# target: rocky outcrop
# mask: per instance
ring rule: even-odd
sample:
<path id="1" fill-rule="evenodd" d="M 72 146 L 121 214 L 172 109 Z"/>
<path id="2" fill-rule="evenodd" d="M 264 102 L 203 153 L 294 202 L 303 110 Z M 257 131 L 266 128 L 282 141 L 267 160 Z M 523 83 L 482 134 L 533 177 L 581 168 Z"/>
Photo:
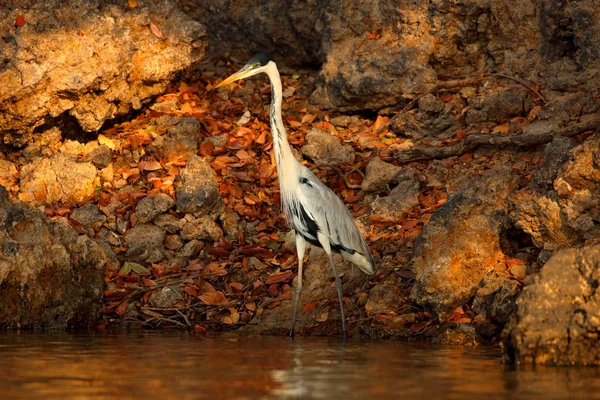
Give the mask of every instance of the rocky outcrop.
<path id="1" fill-rule="evenodd" d="M 9 201 L 5 187 L 0 187 L 0 328 L 27 329 L 81 327 L 90 327 L 97 323 L 102 315 L 103 301 L 104 269 L 116 269 L 118 263 L 116 256 L 105 245 L 85 236 L 80 236 L 67 225 L 61 222 L 50 222 L 42 213 L 20 201 Z"/>
<path id="2" fill-rule="evenodd" d="M 31 141 L 31 135 L 35 128 L 46 124 L 75 120 L 84 131 L 96 131 L 107 121 L 132 110 L 139 110 L 143 103 L 162 92 L 175 74 L 203 58 L 205 45 L 205 31 L 201 24 L 192 20 L 177 9 L 175 2 L 168 0 L 136 4 L 135 8 L 128 8 L 127 2 L 120 4 L 102 0 L 86 1 L 71 1 L 67 4 L 59 0 L 40 3 L 32 1 L 19 2 L 19 6 L 3 6 L 0 10 L 0 29 L 4 34 L 4 39 L 0 44 L 0 109 L 0 130 L 4 131 L 3 142 L 19 146 Z M 22 24 L 14 24 L 19 16 L 24 19 Z"/>
<path id="3" fill-rule="evenodd" d="M 560 141 L 549 147 L 546 158 L 553 173 L 540 173 L 538 180 L 526 190 L 520 192 L 514 196 L 516 224 L 531 236 L 536 246 L 552 251 L 562 247 L 570 247 L 579 243 L 596 244 L 600 237 L 600 231 L 595 222 L 600 218 L 600 202 L 596 195 L 600 189 L 600 169 L 598 169 L 598 161 L 600 157 L 600 135 L 596 134 L 581 145 L 568 152 L 571 142 L 560 144 Z M 546 191 L 536 185 L 551 181 L 553 185 Z"/>
<path id="4" fill-rule="evenodd" d="M 489 171 L 481 177 L 471 182 L 468 186 L 453 197 L 434 214 L 415 243 L 412 267 L 417 277 L 410 296 L 415 302 L 433 310 L 441 321 L 453 309 L 464 304 L 473 297 L 487 295 L 491 286 L 499 289 L 503 280 L 509 277 L 500 238 L 503 232 L 508 228 L 507 207 L 504 200 L 517 187 L 515 178 L 511 173 L 511 169 L 507 167 Z M 505 310 L 507 317 L 511 310 Z"/>
<path id="5" fill-rule="evenodd" d="M 7 160 L 0 159 L 0 185 L 7 187 L 11 187 L 17 182 L 18 172 L 15 164 Z"/>
<path id="6" fill-rule="evenodd" d="M 432 1 L 409 2 L 401 0 L 388 2 L 351 0 L 343 3 L 315 0 L 307 2 L 291 1 L 281 4 L 248 4 L 226 0 L 211 0 L 204 8 L 193 11 L 198 19 L 215 28 L 211 50 L 218 54 L 230 53 L 245 59 L 249 52 L 273 51 L 279 64 L 295 65 L 321 62 L 321 68 L 312 100 L 321 106 L 339 111 L 376 110 L 405 103 L 432 88 L 444 77 L 471 76 L 482 72 L 489 73 L 502 72 L 539 83 L 551 98 L 558 92 L 593 92 L 599 81 L 597 72 L 600 61 L 600 30 L 592 22 L 600 7 L 592 0 L 574 2 L 555 2 L 544 0 L 527 0 L 516 4 L 508 0 L 490 2 L 486 0 Z M 471 112 L 476 119 L 479 100 L 475 99 Z M 524 105 L 531 101 L 524 99 Z"/>
<path id="7" fill-rule="evenodd" d="M 90 162 L 77 162 L 61 153 L 49 158 L 37 158 L 34 162 L 23 167 L 20 173 L 20 188 L 19 199 L 34 205 L 48 205 L 54 203 L 80 203 L 93 198 L 100 181 L 97 175 L 97 168 Z"/>
<path id="8" fill-rule="evenodd" d="M 598 341 L 598 333 L 600 329 L 600 297 L 598 290 L 600 279 L 600 246 L 593 246 L 580 249 L 568 249 L 559 251 L 546 263 L 540 273 L 527 284 L 516 302 L 517 309 L 503 333 L 503 349 L 506 360 L 510 362 L 569 365 L 575 364 L 588 365 L 600 365 L 600 347 Z"/>
<path id="9" fill-rule="evenodd" d="M 187 13 L 205 25 L 211 27 L 211 33 L 208 37 L 208 50 L 210 54 L 222 55 L 230 53 L 240 58 L 248 58 L 259 52 L 270 51 L 284 62 L 297 65 L 317 62 L 321 43 L 319 29 L 322 25 L 315 22 L 315 18 L 319 13 L 319 2 L 315 0 L 293 0 L 285 2 L 243 2 L 228 0 L 206 0 L 201 8 L 194 2 L 187 2 L 188 6 L 183 8 Z"/>

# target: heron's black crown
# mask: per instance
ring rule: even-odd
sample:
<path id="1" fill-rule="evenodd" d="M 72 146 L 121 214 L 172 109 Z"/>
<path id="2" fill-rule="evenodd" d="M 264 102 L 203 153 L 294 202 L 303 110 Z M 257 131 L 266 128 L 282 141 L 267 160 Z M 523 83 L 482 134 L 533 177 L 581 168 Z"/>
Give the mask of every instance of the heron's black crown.
<path id="1" fill-rule="evenodd" d="M 254 66 L 255 68 L 260 67 L 267 65 L 269 61 L 273 61 L 269 54 L 264 53 L 260 53 L 256 55 L 246 64 Z"/>

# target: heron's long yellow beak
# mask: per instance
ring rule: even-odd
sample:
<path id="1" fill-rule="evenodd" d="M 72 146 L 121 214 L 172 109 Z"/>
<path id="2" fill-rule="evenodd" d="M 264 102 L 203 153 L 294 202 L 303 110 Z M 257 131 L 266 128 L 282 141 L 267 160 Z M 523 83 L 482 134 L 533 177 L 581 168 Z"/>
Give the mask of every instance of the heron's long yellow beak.
<path id="1" fill-rule="evenodd" d="M 245 66 L 237 72 L 233 74 L 214 87 L 214 89 L 224 86 L 238 80 L 246 78 L 255 74 L 256 70 L 250 67 L 246 66 Z"/>

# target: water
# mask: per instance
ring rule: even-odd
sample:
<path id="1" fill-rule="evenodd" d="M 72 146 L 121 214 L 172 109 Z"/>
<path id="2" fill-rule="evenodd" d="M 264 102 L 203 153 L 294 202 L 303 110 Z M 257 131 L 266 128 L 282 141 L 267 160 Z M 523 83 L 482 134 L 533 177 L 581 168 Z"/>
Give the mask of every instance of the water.
<path id="1" fill-rule="evenodd" d="M 498 348 L 436 348 L 429 345 L 389 341 L 348 340 L 344 344 L 338 339 L 265 337 L 207 336 L 200 334 L 176 332 L 139 332 L 123 334 L 92 333 L 88 334 L 7 332 L 0 334 L 0 398 L 31 399 L 253 399 L 486 399 L 600 399 L 600 370 L 593 368 L 520 367 L 516 369 L 502 365 Z"/>

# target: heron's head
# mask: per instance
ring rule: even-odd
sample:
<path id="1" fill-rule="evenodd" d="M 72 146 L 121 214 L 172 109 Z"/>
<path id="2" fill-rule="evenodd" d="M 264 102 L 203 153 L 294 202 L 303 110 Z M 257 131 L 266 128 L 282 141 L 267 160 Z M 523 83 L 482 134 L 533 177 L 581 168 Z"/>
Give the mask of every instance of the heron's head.
<path id="1" fill-rule="evenodd" d="M 216 86 L 215 88 L 221 87 L 238 80 L 246 78 L 257 74 L 262 72 L 266 72 L 269 64 L 273 62 L 269 55 L 263 53 L 259 53 L 250 60 L 249 60 L 247 64 L 238 71 L 227 78 Z"/>

